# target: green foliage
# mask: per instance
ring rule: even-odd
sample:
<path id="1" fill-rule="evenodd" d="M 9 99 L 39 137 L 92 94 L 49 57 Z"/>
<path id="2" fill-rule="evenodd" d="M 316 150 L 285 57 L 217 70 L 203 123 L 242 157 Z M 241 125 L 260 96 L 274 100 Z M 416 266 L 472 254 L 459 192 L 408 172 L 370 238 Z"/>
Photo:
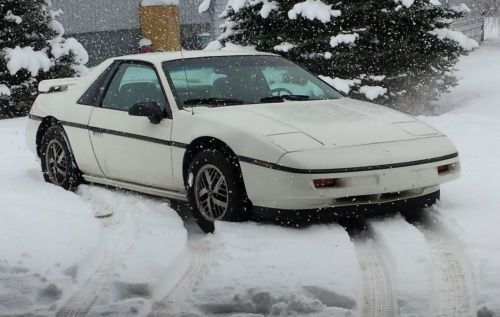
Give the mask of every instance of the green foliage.
<path id="1" fill-rule="evenodd" d="M 73 52 L 56 57 L 52 54 L 50 40 L 56 40 L 64 44 L 63 35 L 58 33 L 58 23 L 55 19 L 57 13 L 49 10 L 47 0 L 32 0 L 28 1 L 8 0 L 0 0 L 0 47 L 0 84 L 9 88 L 10 96 L 0 94 L 0 118 L 26 115 L 37 94 L 37 86 L 40 81 L 45 79 L 65 77 L 72 77 L 78 75 L 78 70 L 75 66 L 82 65 L 81 60 L 77 61 Z M 12 75 L 7 66 L 8 61 L 7 49 L 30 47 L 47 55 L 51 62 L 51 67 L 46 71 L 40 69 L 35 77 L 28 69 L 23 68 Z"/>
<path id="2" fill-rule="evenodd" d="M 274 0 L 278 7 L 265 18 L 260 14 L 263 6 L 269 0 L 253 0 L 236 12 L 229 6 L 225 13 L 226 21 L 224 32 L 219 40 L 224 44 L 229 43 L 246 46 L 255 46 L 257 50 L 278 53 L 292 60 L 316 74 L 325 76 L 360 80 L 350 92 L 351 97 L 365 99 L 364 95 L 358 91 L 362 85 L 386 87 L 389 92 L 374 101 L 406 111 L 416 111 L 421 112 L 429 109 L 431 102 L 458 82 L 451 72 L 459 57 L 467 52 L 458 42 L 447 39 L 443 40 L 429 33 L 435 29 L 446 28 L 457 18 L 462 17 L 463 13 L 430 4 L 430 0 L 416 0 L 409 8 L 394 0 L 348 0 L 340 2 L 331 0 L 322 0 L 334 10 L 340 10 L 342 14 L 338 17 L 331 16 L 330 22 L 324 23 L 317 19 L 311 20 L 300 15 L 295 19 L 290 19 L 288 13 L 300 0 Z M 343 43 L 333 48 L 330 44 L 331 37 L 341 34 L 358 34 L 355 43 Z M 287 52 L 276 51 L 274 47 L 284 42 L 290 43 L 296 46 Z M 373 76 L 386 76 L 382 81 L 374 80 Z"/>

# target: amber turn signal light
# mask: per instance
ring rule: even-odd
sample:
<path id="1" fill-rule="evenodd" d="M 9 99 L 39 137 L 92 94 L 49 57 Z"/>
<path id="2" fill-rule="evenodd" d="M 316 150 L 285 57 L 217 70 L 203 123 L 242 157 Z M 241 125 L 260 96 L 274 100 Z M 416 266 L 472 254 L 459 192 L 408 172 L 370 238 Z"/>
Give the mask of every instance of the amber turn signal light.
<path id="1" fill-rule="evenodd" d="M 316 179 L 312 182 L 314 182 L 314 186 L 317 188 L 321 188 L 334 187 L 336 183 L 336 179 Z"/>
<path id="2" fill-rule="evenodd" d="M 437 169 L 439 174 L 442 173 L 447 172 L 449 169 L 449 165 L 440 165 L 442 166 L 438 166 Z"/>

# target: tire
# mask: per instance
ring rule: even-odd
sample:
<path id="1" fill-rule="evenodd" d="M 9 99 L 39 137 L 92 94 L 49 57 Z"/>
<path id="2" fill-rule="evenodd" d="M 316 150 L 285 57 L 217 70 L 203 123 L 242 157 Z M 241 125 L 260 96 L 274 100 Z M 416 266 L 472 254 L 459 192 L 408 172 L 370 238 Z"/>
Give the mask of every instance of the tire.
<path id="1" fill-rule="evenodd" d="M 67 137 L 62 127 L 55 125 L 50 127 L 49 127 L 43 136 L 40 146 L 41 152 L 41 165 L 42 171 L 45 181 L 71 191 L 75 190 L 82 181 L 82 177 L 72 154 Z"/>
<path id="2" fill-rule="evenodd" d="M 217 220 L 232 221 L 244 221 L 249 218 L 250 206 L 249 201 L 246 195 L 242 176 L 236 159 L 232 158 L 221 151 L 216 149 L 206 149 L 195 155 L 188 169 L 188 178 L 186 182 L 188 197 L 193 216 L 203 229 L 203 227 L 200 222 L 204 223 L 208 222 L 212 223 Z"/>

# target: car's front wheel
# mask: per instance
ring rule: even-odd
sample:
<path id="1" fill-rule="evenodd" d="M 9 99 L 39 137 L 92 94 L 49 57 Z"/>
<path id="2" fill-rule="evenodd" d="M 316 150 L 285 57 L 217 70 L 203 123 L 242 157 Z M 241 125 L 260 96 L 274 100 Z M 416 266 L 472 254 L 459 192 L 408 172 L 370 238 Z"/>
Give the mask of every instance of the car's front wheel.
<path id="1" fill-rule="evenodd" d="M 195 219 L 204 221 L 213 222 L 217 220 L 238 221 L 246 220 L 248 218 L 249 208 L 248 200 L 246 196 L 242 177 L 235 159 L 216 149 L 207 149 L 198 153 L 193 159 L 189 167 L 187 184 L 188 192 L 188 197 Z"/>
<path id="2" fill-rule="evenodd" d="M 41 152 L 41 165 L 44 178 L 46 181 L 58 186 L 62 187 L 67 190 L 74 190 L 81 182 L 81 176 L 70 149 L 68 140 L 62 127 L 55 125 L 48 128 L 48 129 L 43 136 L 40 146 Z"/>

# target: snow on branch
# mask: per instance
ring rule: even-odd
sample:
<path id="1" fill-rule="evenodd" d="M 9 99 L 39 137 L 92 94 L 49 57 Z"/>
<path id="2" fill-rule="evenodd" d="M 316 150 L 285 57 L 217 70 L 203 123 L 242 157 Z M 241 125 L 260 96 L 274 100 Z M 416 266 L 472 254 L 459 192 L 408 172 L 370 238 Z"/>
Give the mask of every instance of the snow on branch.
<path id="1" fill-rule="evenodd" d="M 404 7 L 408 8 L 412 6 L 414 4 L 415 0 L 395 0 L 394 2 L 398 4 L 402 4 Z"/>
<path id="2" fill-rule="evenodd" d="M 450 7 L 450 10 L 455 12 L 458 13 L 470 13 L 471 11 L 471 10 L 466 4 L 462 3 L 462 4 L 456 6 Z"/>
<path id="3" fill-rule="evenodd" d="M 11 22 L 16 22 L 14 23 L 18 24 L 22 23 L 22 18 L 19 16 L 13 14 L 11 10 L 8 10 L 6 15 L 4 16 L 4 20 Z"/>
<path id="4" fill-rule="evenodd" d="M 10 96 L 11 94 L 11 92 L 8 86 L 4 84 L 0 84 L 0 96 L 4 95 L 6 96 Z"/>
<path id="5" fill-rule="evenodd" d="M 199 6 L 198 9 L 198 13 L 200 13 L 200 14 L 208 11 L 211 5 L 211 0 L 203 0 Z"/>
<path id="6" fill-rule="evenodd" d="M 222 18 L 224 18 L 227 14 L 229 10 L 230 9 L 231 9 L 235 12 L 237 12 L 243 8 L 247 5 L 247 0 L 229 0 L 227 3 L 226 8 L 222 14 L 219 16 Z"/>
<path id="7" fill-rule="evenodd" d="M 323 2 L 319 0 L 306 0 L 306 1 L 295 4 L 293 8 L 288 12 L 288 17 L 293 20 L 297 19 L 298 15 L 304 17 L 310 20 L 319 20 L 324 23 L 327 23 L 331 21 L 331 17 L 337 17 L 341 15 L 341 10 L 332 10 L 331 7 L 333 5 L 328 5 Z"/>
<path id="8" fill-rule="evenodd" d="M 344 79 L 336 77 L 334 78 L 328 76 L 324 76 L 320 75 L 318 77 L 337 90 L 343 92 L 347 94 L 350 92 L 351 88 L 357 85 L 361 84 L 361 80 L 357 79 L 351 80 Z"/>
<path id="9" fill-rule="evenodd" d="M 52 62 L 44 51 L 34 51 L 32 47 L 22 47 L 17 46 L 14 48 L 4 48 L 5 55 L 5 59 L 7 62 L 7 69 L 11 75 L 15 75 L 19 70 L 24 69 L 28 70 L 34 78 L 42 69 L 45 73 L 52 67 Z"/>
<path id="10" fill-rule="evenodd" d="M 339 46 L 341 44 L 354 44 L 356 40 L 359 36 L 359 34 L 355 33 L 353 34 L 341 34 L 334 36 L 333 35 L 330 39 L 330 45 L 332 48 L 335 47 Z"/>
<path id="11" fill-rule="evenodd" d="M 450 40 L 455 42 L 461 47 L 465 50 L 469 51 L 479 47 L 479 44 L 474 40 L 468 37 L 461 32 L 451 30 L 447 28 L 436 28 L 428 33 L 435 36 L 440 40 Z"/>
<path id="12" fill-rule="evenodd" d="M 297 46 L 293 44 L 288 42 L 284 42 L 280 44 L 273 47 L 275 48 L 272 48 L 276 51 L 285 52 L 285 53 L 289 51 L 295 47 Z"/>
<path id="13" fill-rule="evenodd" d="M 381 97 L 387 93 L 387 88 L 386 88 L 379 86 L 370 86 L 366 85 L 361 87 L 360 87 L 359 91 L 360 93 L 365 95 L 367 99 L 372 100 L 374 100 L 380 97 Z"/>
<path id="14" fill-rule="evenodd" d="M 265 19 L 268 18 L 271 12 L 279 9 L 279 5 L 278 2 L 274 1 L 264 0 L 257 0 L 251 2 L 251 5 L 262 3 L 262 7 L 258 14 L 262 15 L 260 16 Z"/>

